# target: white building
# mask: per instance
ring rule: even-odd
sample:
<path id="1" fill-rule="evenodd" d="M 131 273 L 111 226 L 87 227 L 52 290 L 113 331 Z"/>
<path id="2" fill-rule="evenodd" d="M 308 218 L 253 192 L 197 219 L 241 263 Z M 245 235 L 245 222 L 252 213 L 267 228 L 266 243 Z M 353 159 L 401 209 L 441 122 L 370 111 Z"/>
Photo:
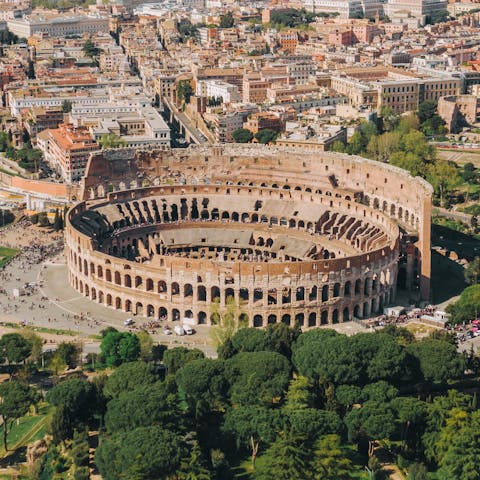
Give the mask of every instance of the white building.
<path id="1" fill-rule="evenodd" d="M 33 13 L 29 15 L 25 15 L 21 18 L 15 18 L 7 20 L 7 25 L 9 30 L 16 35 L 23 38 L 28 38 L 34 35 L 46 35 L 52 37 L 62 37 L 68 35 L 82 35 L 85 33 L 109 32 L 109 21 L 108 17 L 95 15 L 65 13 L 61 14 L 47 14 L 43 13 Z"/>
<path id="2" fill-rule="evenodd" d="M 213 97 L 217 98 L 221 97 L 224 103 L 236 103 L 241 101 L 241 97 L 238 86 L 219 80 L 202 80 L 197 83 L 196 88 L 196 95 L 206 97 Z"/>

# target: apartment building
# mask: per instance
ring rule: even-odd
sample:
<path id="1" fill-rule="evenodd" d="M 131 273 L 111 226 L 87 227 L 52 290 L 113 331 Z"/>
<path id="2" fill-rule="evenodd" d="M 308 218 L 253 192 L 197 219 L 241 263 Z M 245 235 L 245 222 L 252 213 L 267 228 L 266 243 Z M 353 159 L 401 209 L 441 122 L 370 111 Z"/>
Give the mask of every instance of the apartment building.
<path id="1" fill-rule="evenodd" d="M 46 130 L 39 136 L 38 147 L 42 150 L 45 159 L 61 176 L 68 183 L 79 181 L 84 174 L 86 165 L 90 155 L 92 153 L 100 150 L 100 146 L 92 137 L 87 127 L 76 127 L 71 124 L 62 124 L 56 129 Z"/>
<path id="2" fill-rule="evenodd" d="M 235 85 L 219 80 L 202 80 L 196 83 L 196 96 L 209 97 L 222 98 L 223 103 L 227 104 L 240 102 L 242 98 L 239 91 L 239 88 Z"/>

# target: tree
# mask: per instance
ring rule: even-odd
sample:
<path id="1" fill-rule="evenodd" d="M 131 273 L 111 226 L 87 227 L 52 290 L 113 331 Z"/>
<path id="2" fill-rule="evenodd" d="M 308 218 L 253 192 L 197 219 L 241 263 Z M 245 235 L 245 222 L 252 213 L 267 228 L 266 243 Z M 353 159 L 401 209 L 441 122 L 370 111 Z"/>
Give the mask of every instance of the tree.
<path id="1" fill-rule="evenodd" d="M 205 463 L 202 457 L 202 452 L 198 443 L 199 442 L 195 442 L 193 447 L 191 450 L 189 457 L 182 460 L 181 465 L 181 470 L 179 473 L 179 480 L 211 480 L 212 478 L 211 474 L 204 464 Z"/>
<path id="2" fill-rule="evenodd" d="M 396 415 L 397 422 L 400 428 L 400 437 L 403 443 L 403 447 L 409 446 L 413 450 L 417 448 L 426 427 L 427 409 L 425 402 L 411 397 L 398 397 L 391 400 L 391 405 Z"/>
<path id="3" fill-rule="evenodd" d="M 91 58 L 94 58 L 98 56 L 102 51 L 100 48 L 96 47 L 94 43 L 89 39 L 87 39 L 83 45 L 82 49 L 85 55 Z"/>
<path id="4" fill-rule="evenodd" d="M 125 140 L 113 133 L 108 133 L 110 134 L 103 134 L 100 139 L 99 143 L 103 149 L 118 148 L 125 146 L 126 144 Z"/>
<path id="5" fill-rule="evenodd" d="M 236 355 L 225 362 L 225 375 L 231 386 L 230 394 L 232 404 L 249 405 L 257 404 L 268 406 L 279 402 L 287 388 L 290 378 L 291 367 L 287 359 L 282 355 L 275 352 L 244 352 Z"/>
<path id="6" fill-rule="evenodd" d="M 53 227 L 56 232 L 63 230 L 63 220 L 60 214 L 59 213 L 58 209 L 55 210 L 55 215 L 54 220 Z"/>
<path id="7" fill-rule="evenodd" d="M 462 181 L 458 172 L 458 168 L 454 163 L 443 160 L 439 160 L 432 165 L 431 165 L 427 172 L 427 179 L 432 185 L 437 193 L 440 197 L 440 203 L 443 207 L 444 203 L 445 197 L 453 191 Z"/>
<path id="8" fill-rule="evenodd" d="M 254 475 L 255 480 L 286 480 L 310 478 L 310 467 L 309 463 L 311 456 L 311 450 L 303 438 L 287 435 L 281 435 L 269 448 L 264 455 L 264 461 L 257 468 Z"/>
<path id="9" fill-rule="evenodd" d="M 241 447 L 250 450 L 252 466 L 254 466 L 261 445 L 268 444 L 275 440 L 277 432 L 281 430 L 281 415 L 279 411 L 261 406 L 249 405 L 245 405 L 228 410 L 224 418 L 223 431 L 228 434 L 231 434 L 236 441 L 238 449 Z"/>
<path id="10" fill-rule="evenodd" d="M 257 141 L 262 144 L 265 144 L 274 143 L 277 137 L 278 133 L 274 130 L 267 128 L 266 128 L 257 132 L 254 136 Z"/>
<path id="11" fill-rule="evenodd" d="M 190 102 L 190 98 L 194 95 L 194 91 L 192 86 L 189 80 L 180 80 L 177 85 L 177 97 L 179 101 L 185 104 L 187 104 Z"/>
<path id="12" fill-rule="evenodd" d="M 314 480 L 349 480 L 353 471 L 353 466 L 351 460 L 347 457 L 346 452 L 342 450 L 341 443 L 341 439 L 339 435 L 332 434 L 321 437 L 315 442 L 315 446 L 313 464 Z"/>
<path id="13" fill-rule="evenodd" d="M 61 404 L 55 409 L 50 423 L 50 427 L 53 438 L 54 445 L 66 440 L 72 438 L 74 431 L 74 426 L 72 418 L 68 408 Z"/>
<path id="14" fill-rule="evenodd" d="M 0 415 L 3 425 L 3 443 L 5 451 L 8 451 L 8 444 L 7 442 L 8 434 L 12 426 L 13 421 L 25 415 L 28 411 L 30 407 L 35 400 L 34 392 L 32 388 L 25 384 L 13 380 L 11 381 L 0 384 Z"/>
<path id="15" fill-rule="evenodd" d="M 69 369 L 74 368 L 78 365 L 79 359 L 81 352 L 81 348 L 79 345 L 69 342 L 63 342 L 58 345 L 54 355 L 58 357 L 62 363 L 66 365 Z"/>
<path id="16" fill-rule="evenodd" d="M 244 352 L 262 351 L 267 350 L 267 340 L 266 331 L 255 328 L 243 328 L 234 333 L 230 340 L 235 353 Z"/>
<path id="17" fill-rule="evenodd" d="M 140 359 L 145 362 L 152 361 L 154 356 L 153 351 L 154 345 L 152 337 L 145 331 L 141 331 L 137 333 L 140 344 Z"/>
<path id="18" fill-rule="evenodd" d="M 140 354 L 140 342 L 137 336 L 128 332 L 111 331 L 103 337 L 100 347 L 101 352 L 105 360 L 106 366 L 117 366 L 123 363 L 137 360 Z"/>
<path id="19" fill-rule="evenodd" d="M 95 409 L 95 394 L 94 389 L 91 383 L 85 380 L 78 378 L 72 378 L 61 382 L 54 386 L 47 394 L 46 398 L 48 402 L 57 407 L 64 407 L 65 413 L 69 415 L 74 428 L 80 428 L 89 420 Z"/>
<path id="20" fill-rule="evenodd" d="M 29 59 L 28 62 L 27 70 L 26 74 L 28 79 L 35 79 L 35 65 L 33 61 Z"/>
<path id="21" fill-rule="evenodd" d="M 312 386 L 308 378 L 304 376 L 299 376 L 290 381 L 288 390 L 286 394 L 286 403 L 285 408 L 294 410 L 305 409 L 313 406 L 314 400 L 314 396 L 312 392 Z"/>
<path id="22" fill-rule="evenodd" d="M 451 316 L 449 322 L 452 324 L 459 324 L 470 321 L 478 316 L 480 312 L 480 284 L 477 283 L 466 288 L 461 294 L 459 299 L 455 302 L 448 305 L 446 310 Z"/>
<path id="23" fill-rule="evenodd" d="M 285 426 L 285 430 L 292 434 L 304 437 L 309 441 L 315 441 L 320 435 L 337 434 L 342 435 L 344 432 L 344 425 L 339 415 L 332 411 L 321 410 L 316 408 L 303 408 L 298 410 L 294 410 L 284 407 L 282 410 L 284 414 Z"/>
<path id="24" fill-rule="evenodd" d="M 373 401 L 369 401 L 364 403 L 361 408 L 351 410 L 345 417 L 345 423 L 348 429 L 349 438 L 352 440 L 358 440 L 363 437 L 367 439 L 369 444 L 368 451 L 369 456 L 372 456 L 376 441 L 390 438 L 395 430 L 395 419 L 389 404 Z"/>
<path id="25" fill-rule="evenodd" d="M 62 112 L 65 113 L 70 113 L 72 110 L 73 103 L 71 100 L 65 99 L 62 103 Z"/>
<path id="26" fill-rule="evenodd" d="M 421 463 L 413 463 L 413 464 L 409 466 L 408 471 L 407 480 L 428 480 L 428 472 L 425 466 Z"/>
<path id="27" fill-rule="evenodd" d="M 228 12 L 224 15 L 220 16 L 220 28 L 232 28 L 234 25 L 234 20 L 232 12 Z"/>
<path id="28" fill-rule="evenodd" d="M 177 398 L 170 391 L 167 383 L 155 382 L 157 383 L 139 386 L 133 390 L 123 392 L 119 395 L 108 402 L 105 418 L 105 424 L 108 432 L 112 434 L 119 432 L 125 432 L 130 431 L 136 428 L 157 425 L 171 429 L 177 428 L 180 423 L 180 416 L 177 410 Z"/>
<path id="29" fill-rule="evenodd" d="M 471 285 L 475 285 L 480 283 L 480 257 L 478 255 L 469 263 L 465 270 L 464 274 L 466 282 Z"/>
<path id="30" fill-rule="evenodd" d="M 42 355 L 43 342 L 42 338 L 33 331 L 34 330 L 29 328 L 22 330 L 22 334 L 27 340 L 31 345 L 31 353 L 27 360 L 35 362 L 40 362 Z"/>
<path id="31" fill-rule="evenodd" d="M 391 132 L 396 129 L 400 121 L 400 115 L 396 113 L 389 107 L 382 107 L 380 112 L 384 129 L 388 132 Z"/>
<path id="32" fill-rule="evenodd" d="M 7 362 L 9 369 L 10 377 L 13 377 L 13 365 L 15 365 L 23 362 L 32 354 L 32 346 L 31 342 L 21 335 L 17 333 L 4 334 L 0 339 L 0 358 Z"/>
<path id="33" fill-rule="evenodd" d="M 168 374 L 174 374 L 182 367 L 192 361 L 199 359 L 203 359 L 205 356 L 201 350 L 197 349 L 188 349 L 184 347 L 176 347 L 165 351 L 163 360 L 165 365 L 167 369 Z"/>
<path id="34" fill-rule="evenodd" d="M 143 386 L 155 383 L 159 379 L 153 372 L 153 366 L 142 362 L 138 361 L 136 362 L 131 362 L 120 365 L 107 379 L 103 390 L 104 395 L 108 398 L 113 398 L 118 397 L 121 393 L 131 391 L 140 386 Z"/>
<path id="35" fill-rule="evenodd" d="M 185 447 L 179 435 L 175 433 L 157 426 L 139 428 L 104 439 L 97 449 L 95 458 L 101 475 L 106 480 L 116 480 L 120 478 L 151 480 L 166 480 L 179 469 L 182 459 L 185 455 Z"/>
<path id="36" fill-rule="evenodd" d="M 243 128 L 237 128 L 232 134 L 233 140 L 237 143 L 249 143 L 253 138 L 253 134 L 250 130 Z"/>
<path id="37" fill-rule="evenodd" d="M 480 479 L 480 473 L 478 470 L 478 457 L 480 454 L 480 444 L 479 440 L 480 424 L 480 413 L 476 411 L 470 414 L 460 409 L 453 409 L 450 414 L 445 427 L 441 431 L 439 440 L 437 445 L 438 451 L 437 461 L 441 468 L 438 472 L 438 479 L 445 480 L 454 478 L 460 480 L 476 480 Z"/>
<path id="38" fill-rule="evenodd" d="M 175 377 L 180 392 L 184 394 L 187 402 L 192 412 L 196 411 L 197 402 L 201 401 L 208 406 L 210 410 L 223 410 L 226 399 L 228 390 L 228 384 L 224 376 L 224 366 L 222 361 L 209 359 L 204 358 L 192 361 L 183 366 L 177 373 Z"/>
<path id="39" fill-rule="evenodd" d="M 419 107 L 417 113 L 420 123 L 422 123 L 431 118 L 436 114 L 437 108 L 437 100 L 425 100 L 419 104 Z"/>
<path id="40" fill-rule="evenodd" d="M 457 378 L 463 373 L 465 365 L 465 358 L 459 354 L 455 346 L 443 340 L 429 339 L 428 338 L 407 346 L 407 351 L 418 361 L 420 369 L 424 379 L 429 382 L 445 382 L 448 380 Z"/>

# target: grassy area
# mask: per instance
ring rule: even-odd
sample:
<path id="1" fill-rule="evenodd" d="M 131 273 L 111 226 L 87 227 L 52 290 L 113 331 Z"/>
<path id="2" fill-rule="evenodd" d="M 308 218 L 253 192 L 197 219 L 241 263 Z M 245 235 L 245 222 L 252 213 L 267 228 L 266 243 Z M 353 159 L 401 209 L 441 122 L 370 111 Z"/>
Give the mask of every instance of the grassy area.
<path id="1" fill-rule="evenodd" d="M 412 322 L 405 325 L 406 329 L 416 336 L 422 337 L 425 336 L 434 331 L 438 329 L 434 327 L 418 323 L 414 323 Z"/>
<path id="2" fill-rule="evenodd" d="M 8 439 L 9 453 L 27 445 L 38 439 L 42 438 L 46 433 L 46 428 L 51 415 L 52 407 L 45 403 L 39 405 L 39 411 L 38 415 L 26 415 L 14 423 L 8 435 Z M 0 456 L 4 457 L 6 453 L 2 445 L 0 449 Z M 3 438 L 3 425 L 0 429 L 0 438 Z"/>
<path id="3" fill-rule="evenodd" d="M 20 251 L 16 249 L 13 249 L 5 247 L 0 247 L 0 268 L 7 264 L 9 260 L 17 255 Z"/>
<path id="4" fill-rule="evenodd" d="M 72 330 L 62 329 L 57 329 L 45 327 L 25 327 L 17 323 L 9 322 L 4 322 L 2 325 L 6 327 L 20 329 L 28 328 L 29 330 L 33 330 L 34 332 L 51 334 L 60 335 L 77 336 L 78 332 Z M 91 335 L 90 337 L 94 339 L 101 338 L 97 335 Z"/>

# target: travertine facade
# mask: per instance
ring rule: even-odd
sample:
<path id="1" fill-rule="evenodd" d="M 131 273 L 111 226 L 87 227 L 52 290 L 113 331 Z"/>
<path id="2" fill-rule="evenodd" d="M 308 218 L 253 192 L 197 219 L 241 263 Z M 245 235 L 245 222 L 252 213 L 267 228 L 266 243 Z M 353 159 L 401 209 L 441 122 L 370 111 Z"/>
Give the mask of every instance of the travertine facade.
<path id="1" fill-rule="evenodd" d="M 245 323 L 256 327 L 276 322 L 297 323 L 305 327 L 341 322 L 373 315 L 394 299 L 398 283 L 428 299 L 430 272 L 430 222 L 431 188 L 427 183 L 397 168 L 348 155 L 302 151 L 276 147 L 226 145 L 217 147 L 199 147 L 168 152 L 134 154 L 127 150 L 103 153 L 91 158 L 83 184 L 84 200 L 69 211 L 66 235 L 70 283 L 82 294 L 105 305 L 150 317 L 165 317 L 173 321 L 188 317 L 200 324 L 214 324 L 220 322 L 222 310 L 232 312 Z"/>

